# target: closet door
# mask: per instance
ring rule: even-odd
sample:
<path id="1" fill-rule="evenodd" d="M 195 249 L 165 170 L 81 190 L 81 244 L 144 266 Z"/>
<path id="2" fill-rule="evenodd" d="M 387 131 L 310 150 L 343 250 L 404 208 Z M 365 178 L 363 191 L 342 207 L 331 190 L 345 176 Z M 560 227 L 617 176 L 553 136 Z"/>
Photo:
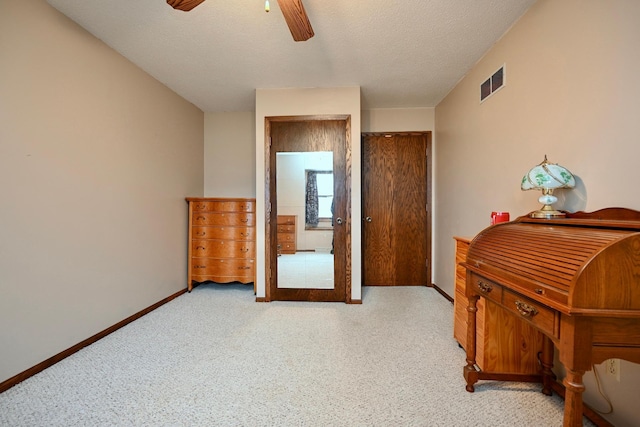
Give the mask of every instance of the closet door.
<path id="1" fill-rule="evenodd" d="M 428 285 L 430 274 L 430 250 L 431 246 L 429 192 L 430 166 L 429 158 L 430 142 L 430 133 L 394 133 L 390 134 L 362 134 L 362 146 L 363 248 L 363 285 L 385 286 Z"/>

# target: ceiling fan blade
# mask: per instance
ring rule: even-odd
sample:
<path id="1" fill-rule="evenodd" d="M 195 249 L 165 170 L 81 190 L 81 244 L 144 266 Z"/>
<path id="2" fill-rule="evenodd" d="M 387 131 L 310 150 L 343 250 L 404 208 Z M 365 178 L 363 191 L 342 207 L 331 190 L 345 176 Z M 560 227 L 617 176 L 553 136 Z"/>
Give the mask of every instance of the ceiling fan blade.
<path id="1" fill-rule="evenodd" d="M 314 36 L 314 32 L 311 25 L 301 0 L 278 0 L 278 4 L 284 16 L 286 22 L 295 41 L 305 41 Z"/>
<path id="2" fill-rule="evenodd" d="M 169 5 L 178 10 L 185 11 L 189 11 L 191 10 L 203 2 L 205 0 L 166 0 Z"/>

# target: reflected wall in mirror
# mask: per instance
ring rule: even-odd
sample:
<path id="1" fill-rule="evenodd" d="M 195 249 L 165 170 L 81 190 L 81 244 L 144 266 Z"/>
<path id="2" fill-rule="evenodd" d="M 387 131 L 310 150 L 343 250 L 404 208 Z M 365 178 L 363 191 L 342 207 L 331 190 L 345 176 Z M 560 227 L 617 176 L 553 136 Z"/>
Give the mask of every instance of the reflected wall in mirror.
<path id="1" fill-rule="evenodd" d="M 277 152 L 276 157 L 276 181 L 278 226 L 278 267 L 277 288 L 334 289 L 334 269 L 332 211 L 333 191 L 333 152 Z"/>

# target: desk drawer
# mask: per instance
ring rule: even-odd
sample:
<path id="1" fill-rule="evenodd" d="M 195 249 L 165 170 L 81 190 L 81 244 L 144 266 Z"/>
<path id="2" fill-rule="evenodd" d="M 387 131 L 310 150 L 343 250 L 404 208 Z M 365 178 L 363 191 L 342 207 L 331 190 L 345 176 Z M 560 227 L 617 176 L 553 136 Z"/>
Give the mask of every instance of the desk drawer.
<path id="1" fill-rule="evenodd" d="M 508 310 L 512 312 L 522 319 L 528 322 L 539 329 L 544 333 L 555 338 L 559 338 L 559 313 L 530 299 L 508 290 L 504 290 L 503 299 L 503 306 Z"/>
<path id="2" fill-rule="evenodd" d="M 471 281 L 466 285 L 471 287 L 476 293 L 499 304 L 502 302 L 502 296 L 503 290 L 502 286 L 496 283 L 481 276 L 471 273 Z"/>

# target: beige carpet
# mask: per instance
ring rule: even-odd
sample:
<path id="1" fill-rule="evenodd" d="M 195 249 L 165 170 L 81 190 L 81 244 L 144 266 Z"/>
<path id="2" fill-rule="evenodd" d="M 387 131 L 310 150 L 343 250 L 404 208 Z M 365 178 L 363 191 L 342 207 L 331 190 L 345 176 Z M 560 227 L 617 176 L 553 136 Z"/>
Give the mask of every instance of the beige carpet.
<path id="1" fill-rule="evenodd" d="M 0 426 L 469 426 L 561 426 L 564 405 L 559 397 L 545 397 L 536 384 L 481 382 L 474 394 L 466 392 L 462 374 L 465 356 L 452 337 L 452 305 L 433 290 L 426 287 L 364 288 L 362 306 L 337 303 L 255 303 L 252 286 L 211 284 L 201 286 L 0 395 Z"/>

